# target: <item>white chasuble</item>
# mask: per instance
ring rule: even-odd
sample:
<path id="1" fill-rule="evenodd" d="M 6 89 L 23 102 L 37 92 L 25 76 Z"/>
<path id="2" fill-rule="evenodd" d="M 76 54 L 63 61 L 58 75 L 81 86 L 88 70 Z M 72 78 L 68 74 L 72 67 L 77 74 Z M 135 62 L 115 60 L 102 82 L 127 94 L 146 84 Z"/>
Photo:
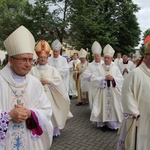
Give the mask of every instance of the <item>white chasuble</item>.
<path id="1" fill-rule="evenodd" d="M 85 86 L 87 87 L 83 90 L 88 91 L 89 95 L 89 101 L 90 109 L 92 109 L 93 105 L 93 98 L 94 100 L 93 93 L 95 92 L 95 88 L 93 92 L 93 88 L 91 88 L 91 80 L 92 74 L 93 76 L 96 72 L 98 75 L 98 73 L 100 69 L 98 68 L 101 68 L 102 62 L 102 61 L 98 63 L 97 64 L 94 60 L 93 62 L 89 63 L 86 69 L 81 75 L 81 87 L 85 87 Z"/>
<path id="2" fill-rule="evenodd" d="M 52 56 L 48 58 L 48 63 L 49 65 L 54 67 L 60 74 L 62 78 L 65 89 L 68 94 L 69 90 L 69 68 L 66 58 L 65 58 L 60 55 L 59 54 L 58 58 L 55 58 Z"/>
<path id="3" fill-rule="evenodd" d="M 13 79 L 11 70 L 9 64 L 6 66 L 0 72 L 0 113 L 4 112 L 8 112 L 15 107 L 16 104 L 19 104 L 25 106 L 26 108 L 35 112 L 43 131 L 42 135 L 39 136 L 31 134 L 31 130 L 27 129 L 26 123 L 22 123 L 18 124 L 14 123 L 10 120 L 8 126 L 5 139 L 0 141 L 0 150 L 49 150 L 50 147 L 52 142 L 53 132 L 53 127 L 50 119 L 51 119 L 52 112 L 51 105 L 45 93 L 44 92 L 43 86 L 41 84 L 38 79 L 29 74 L 26 75 L 24 81 L 22 82 L 17 82 Z"/>
<path id="4" fill-rule="evenodd" d="M 63 129 L 65 126 L 66 121 L 69 113 L 70 107 L 70 102 L 68 99 L 68 95 L 63 84 L 63 82 L 60 73 L 53 67 L 47 64 L 43 66 L 45 67 L 43 68 L 42 69 L 39 65 L 32 67 L 31 74 L 38 78 L 39 80 L 44 79 L 48 80 L 48 84 L 44 85 L 44 89 L 47 96 L 52 105 L 53 114 L 52 117 L 52 122 L 54 127 L 58 127 L 59 129 Z"/>
<path id="5" fill-rule="evenodd" d="M 125 150 L 134 150 L 135 148 L 135 142 L 136 144 L 136 150 L 149 150 L 150 148 L 150 133 L 149 135 L 150 123 L 149 119 L 150 113 L 150 70 L 143 61 L 142 64 L 138 67 L 133 70 L 126 78 L 123 85 L 122 90 L 123 88 L 122 98 L 123 112 L 126 116 L 122 122 L 122 124 L 119 132 L 120 134 L 126 130 L 125 138 L 124 139 L 120 136 L 119 140 L 122 140 L 122 146 L 125 147 Z M 137 122 L 135 118 L 131 117 L 132 116 L 138 116 L 139 115 Z M 137 131 L 137 132 L 134 131 L 138 130 Z"/>
<path id="6" fill-rule="evenodd" d="M 93 91 L 93 104 L 92 109 L 91 116 L 90 120 L 95 122 L 99 122 L 116 121 L 121 122 L 123 118 L 122 110 L 121 93 L 121 89 L 123 82 L 124 79 L 123 78 L 118 67 L 113 63 L 112 62 L 110 66 L 106 66 L 104 63 L 100 68 L 99 66 L 99 70 L 91 76 L 91 87 Z M 109 74 L 113 76 L 114 80 L 115 81 L 110 81 L 108 84 L 107 81 L 105 79 L 106 74 Z"/>

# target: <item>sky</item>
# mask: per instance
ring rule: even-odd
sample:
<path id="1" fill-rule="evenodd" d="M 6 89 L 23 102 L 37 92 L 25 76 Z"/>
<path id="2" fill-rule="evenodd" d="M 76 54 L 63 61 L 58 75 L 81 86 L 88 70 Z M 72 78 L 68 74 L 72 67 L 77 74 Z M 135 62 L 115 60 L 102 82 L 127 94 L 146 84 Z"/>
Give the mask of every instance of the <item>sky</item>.
<path id="1" fill-rule="evenodd" d="M 142 40 L 143 34 L 146 30 L 150 28 L 150 18 L 149 20 L 150 16 L 150 0 L 132 0 L 133 2 L 133 3 L 137 4 L 140 8 L 140 10 L 135 14 L 137 18 L 137 20 L 139 24 L 139 26 L 142 32 L 141 35 L 141 40 L 139 45 L 138 48 L 142 45 L 140 44 L 144 42 Z"/>
<path id="2" fill-rule="evenodd" d="M 149 20 L 150 16 L 150 0 L 132 0 L 133 2 L 133 3 L 137 4 L 140 8 L 140 10 L 135 14 L 137 18 L 137 20 L 139 24 L 140 30 L 142 31 L 141 33 L 141 37 L 140 35 L 141 41 L 139 42 L 140 44 L 135 48 L 138 48 L 142 46 L 140 45 L 144 42 L 142 40 L 143 34 L 146 30 L 150 28 L 150 18 Z M 33 0 L 29 0 L 30 3 L 32 3 L 35 1 Z"/>

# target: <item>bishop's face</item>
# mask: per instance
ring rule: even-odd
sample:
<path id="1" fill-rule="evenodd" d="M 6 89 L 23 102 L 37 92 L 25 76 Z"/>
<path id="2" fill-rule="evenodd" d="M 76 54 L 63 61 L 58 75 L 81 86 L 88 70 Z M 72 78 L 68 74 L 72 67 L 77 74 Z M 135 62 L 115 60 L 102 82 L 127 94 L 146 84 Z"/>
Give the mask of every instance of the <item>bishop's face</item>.
<path id="1" fill-rule="evenodd" d="M 94 56 L 95 63 L 96 61 L 97 63 L 100 62 L 101 58 L 101 55 L 97 53 L 95 53 Z"/>
<path id="2" fill-rule="evenodd" d="M 110 65 L 112 61 L 112 57 L 108 56 L 106 56 L 105 55 L 104 60 L 105 65 Z"/>
<path id="3" fill-rule="evenodd" d="M 53 50 L 53 56 L 54 58 L 58 58 L 58 57 L 60 54 L 60 50 Z"/>
<path id="4" fill-rule="evenodd" d="M 48 55 L 44 54 L 42 54 L 38 56 L 38 61 L 39 65 L 45 65 L 46 64 L 48 59 Z"/>
<path id="5" fill-rule="evenodd" d="M 9 59 L 10 66 L 14 73 L 15 73 L 20 76 L 24 76 L 29 73 L 29 72 L 31 69 L 33 61 L 33 54 L 26 53 L 24 54 L 20 54 L 13 56 L 9 57 L 8 61 Z"/>
<path id="6" fill-rule="evenodd" d="M 80 59 L 81 63 L 85 63 L 86 59 L 86 58 L 81 57 Z"/>

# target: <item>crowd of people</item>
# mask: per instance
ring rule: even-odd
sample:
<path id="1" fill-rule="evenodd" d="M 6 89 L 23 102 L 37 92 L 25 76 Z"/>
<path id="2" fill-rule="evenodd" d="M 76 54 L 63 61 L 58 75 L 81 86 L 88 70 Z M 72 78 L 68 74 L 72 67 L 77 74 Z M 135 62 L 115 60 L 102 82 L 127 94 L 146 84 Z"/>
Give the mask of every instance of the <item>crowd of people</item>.
<path id="1" fill-rule="evenodd" d="M 41 40 L 35 44 L 35 39 L 29 30 L 23 26 L 21 26 L 8 36 L 8 38 L 3 42 L 8 54 L 8 62 L 4 68 L 0 71 L 0 111 L 1 115 L 0 120 L 0 150 L 49 150 L 52 144 L 53 138 L 61 135 L 61 129 L 65 128 L 68 119 L 72 118 L 73 116 L 70 109 L 70 99 L 75 98 L 77 99 L 76 106 L 84 105 L 84 103 L 89 103 L 89 108 L 91 112 L 89 119 L 93 124 L 104 132 L 108 130 L 113 130 L 118 131 L 119 137 L 117 145 L 117 150 L 148 150 L 150 145 L 148 131 L 150 124 L 148 118 L 150 111 L 149 93 L 150 85 L 149 81 L 150 77 L 150 35 L 145 40 L 145 54 L 141 61 L 131 61 L 127 55 L 117 54 L 117 58 L 115 60 L 114 57 L 115 51 L 109 43 L 102 49 L 100 43 L 96 41 L 91 45 L 91 50 L 95 59 L 91 62 L 86 59 L 87 51 L 81 48 L 79 52 L 73 54 L 72 60 L 66 61 L 68 60 L 59 54 L 63 46 L 58 39 L 54 40 L 50 46 L 48 42 L 44 40 Z M 34 50 L 38 57 L 36 62 L 33 66 L 33 58 Z M 53 54 L 50 56 L 51 49 Z"/>

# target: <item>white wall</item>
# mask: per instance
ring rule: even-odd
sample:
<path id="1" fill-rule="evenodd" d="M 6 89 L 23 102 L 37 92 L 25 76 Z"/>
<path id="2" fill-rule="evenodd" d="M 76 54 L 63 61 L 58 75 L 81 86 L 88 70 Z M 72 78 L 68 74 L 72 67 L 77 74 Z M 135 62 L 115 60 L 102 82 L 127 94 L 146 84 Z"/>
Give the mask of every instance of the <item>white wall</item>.
<path id="1" fill-rule="evenodd" d="M 6 54 L 8 53 L 5 51 L 0 50 L 0 58 L 3 62 L 3 58 L 4 59 Z"/>

